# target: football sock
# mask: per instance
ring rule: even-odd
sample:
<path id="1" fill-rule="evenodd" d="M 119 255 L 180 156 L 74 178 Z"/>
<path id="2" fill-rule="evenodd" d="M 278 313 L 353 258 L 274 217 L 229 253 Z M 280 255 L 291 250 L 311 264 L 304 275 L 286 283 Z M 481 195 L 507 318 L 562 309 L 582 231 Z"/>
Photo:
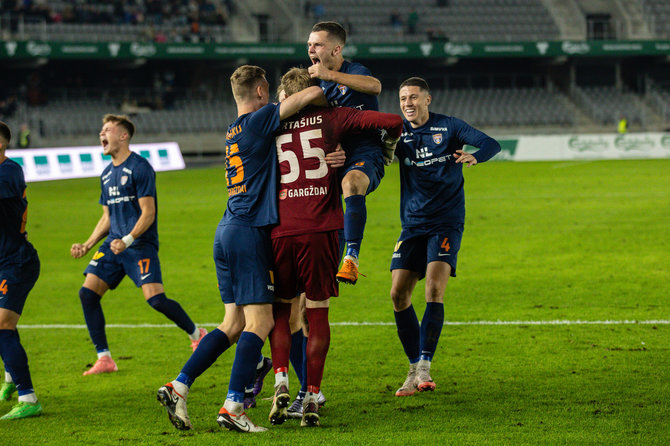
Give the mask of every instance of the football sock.
<path id="1" fill-rule="evenodd" d="M 187 333 L 193 333 L 196 329 L 195 325 L 183 309 L 178 302 L 167 298 L 165 294 L 161 293 L 154 296 L 147 300 L 147 303 L 156 310 L 162 313 L 171 320 L 179 327 Z"/>
<path id="2" fill-rule="evenodd" d="M 241 403 L 244 401 L 244 391 L 246 386 L 249 382 L 249 377 L 255 375 L 256 364 L 263 345 L 263 340 L 253 332 L 243 331 L 238 341 L 230 379 L 228 393 L 226 399 L 234 402 Z"/>
<path id="3" fill-rule="evenodd" d="M 301 329 L 291 335 L 290 362 L 302 387 L 304 381 L 303 366 L 303 361 L 304 357 L 303 352 L 303 340 L 304 338 L 302 329 Z"/>
<path id="4" fill-rule="evenodd" d="M 359 253 L 365 227 L 367 215 L 365 200 L 365 195 L 353 195 L 345 198 L 344 230 L 346 242 L 346 255 L 358 258 Z"/>
<path id="5" fill-rule="evenodd" d="M 106 356 L 111 358 L 111 353 L 109 350 L 105 350 L 97 353 L 98 359 L 99 359 Z"/>
<path id="6" fill-rule="evenodd" d="M 197 326 L 194 325 L 195 328 L 194 328 L 193 332 L 189 333 L 189 338 L 193 341 L 197 341 L 200 337 L 200 331 Z"/>
<path id="7" fill-rule="evenodd" d="M 20 342 L 21 341 L 17 330 L 0 329 L 0 356 L 4 362 L 5 368 L 12 377 L 18 391 L 19 396 L 34 393 L 33 386 L 29 369 L 27 355 Z"/>
<path id="8" fill-rule="evenodd" d="M 197 349 L 193 353 L 182 369 L 176 380 L 190 387 L 196 378 L 198 377 L 214 363 L 220 355 L 230 347 L 230 341 L 226 334 L 218 328 L 216 328 L 203 337 Z"/>
<path id="9" fill-rule="evenodd" d="M 87 288 L 81 287 L 79 291 L 80 300 L 82 305 L 84 316 L 90 337 L 95 347 L 97 352 L 104 352 L 109 350 L 105 330 L 105 320 L 103 311 L 100 302 L 101 296 Z"/>
<path id="10" fill-rule="evenodd" d="M 303 335 L 302 352 L 303 356 L 302 365 L 302 374 L 304 379 L 301 383 L 301 391 L 306 393 L 307 387 L 307 355 L 306 353 L 307 349 L 308 337 Z"/>
<path id="11" fill-rule="evenodd" d="M 269 336 L 270 340 L 271 354 L 273 362 L 273 367 L 275 371 L 278 369 L 287 369 L 289 364 L 289 358 L 292 338 L 291 338 L 289 321 L 291 310 L 291 303 L 274 302 L 273 307 L 273 314 L 275 322 L 274 327 Z"/>
<path id="12" fill-rule="evenodd" d="M 428 302 L 422 319 L 420 333 L 420 339 L 421 359 L 424 360 L 431 361 L 436 350 L 438 342 L 444 322 L 444 307 L 443 303 L 433 302 Z"/>
<path id="13" fill-rule="evenodd" d="M 330 328 L 328 318 L 328 308 L 307 308 L 306 312 L 309 325 L 309 333 L 306 352 L 307 362 L 307 390 L 316 393 L 318 393 L 322 378 L 327 354 L 330 342 Z"/>
<path id="14" fill-rule="evenodd" d="M 410 304 L 408 308 L 399 312 L 394 312 L 398 335 L 405 352 L 411 364 L 415 363 L 419 361 L 421 352 L 420 345 L 420 326 L 413 305 Z"/>
<path id="15" fill-rule="evenodd" d="M 14 381 L 13 380 L 10 373 L 7 371 L 5 371 L 5 382 L 6 382 L 10 383 Z"/>

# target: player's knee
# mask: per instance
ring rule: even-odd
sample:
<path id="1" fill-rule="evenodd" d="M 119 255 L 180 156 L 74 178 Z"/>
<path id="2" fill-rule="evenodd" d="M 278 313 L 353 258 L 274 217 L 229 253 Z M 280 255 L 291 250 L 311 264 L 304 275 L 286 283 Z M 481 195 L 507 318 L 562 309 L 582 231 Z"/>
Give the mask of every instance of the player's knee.
<path id="1" fill-rule="evenodd" d="M 101 300 L 101 296 L 93 291 L 85 287 L 81 287 L 79 291 L 79 295 L 82 306 L 86 307 L 99 304 L 100 300 Z"/>
<path id="2" fill-rule="evenodd" d="M 407 308 L 411 303 L 411 293 L 407 293 L 406 290 L 396 287 L 392 287 L 391 290 L 390 295 L 395 311 L 401 311 Z"/>
<path id="3" fill-rule="evenodd" d="M 366 175 L 362 172 L 354 170 L 346 174 L 342 181 L 342 188 L 345 198 L 352 195 L 365 195 L 369 184 L 369 180 Z"/>
<path id="4" fill-rule="evenodd" d="M 158 311 L 160 311 L 167 300 L 166 296 L 164 294 L 160 294 L 150 298 L 146 301 L 151 307 Z"/>

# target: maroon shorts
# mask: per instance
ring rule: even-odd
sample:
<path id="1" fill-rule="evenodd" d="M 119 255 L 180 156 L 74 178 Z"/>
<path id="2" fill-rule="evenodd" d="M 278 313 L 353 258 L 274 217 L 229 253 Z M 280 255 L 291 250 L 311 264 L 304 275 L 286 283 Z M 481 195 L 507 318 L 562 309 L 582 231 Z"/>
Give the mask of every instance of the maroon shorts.
<path id="1" fill-rule="evenodd" d="M 310 233 L 300 235 L 279 237 L 272 240 L 272 244 L 275 261 L 275 297 L 283 299 L 290 299 L 296 297 L 300 292 L 305 292 L 308 299 L 316 301 L 322 301 L 338 295 L 338 288 L 335 276 L 336 276 L 340 256 L 339 251 L 339 242 L 337 230 L 328 232 Z"/>

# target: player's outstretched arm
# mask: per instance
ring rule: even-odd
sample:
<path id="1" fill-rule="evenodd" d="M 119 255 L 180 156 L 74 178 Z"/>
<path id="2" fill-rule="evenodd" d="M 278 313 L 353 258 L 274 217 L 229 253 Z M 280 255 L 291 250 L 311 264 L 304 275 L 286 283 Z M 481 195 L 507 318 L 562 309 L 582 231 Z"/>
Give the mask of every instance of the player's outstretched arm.
<path id="1" fill-rule="evenodd" d="M 141 213 L 135 225 L 129 234 L 120 239 L 113 240 L 110 244 L 110 249 L 113 253 L 118 255 L 131 245 L 133 241 L 141 236 L 154 223 L 156 216 L 156 208 L 154 196 L 146 196 L 138 198 L 138 203 L 140 207 Z"/>
<path id="2" fill-rule="evenodd" d="M 325 98 L 321 88 L 317 86 L 311 86 L 284 99 L 280 104 L 279 112 L 281 121 L 291 116 L 299 111 L 306 106 L 312 103 L 317 103 L 322 97 L 325 102 Z"/>
<path id="3" fill-rule="evenodd" d="M 342 73 L 342 72 L 330 70 L 321 64 L 317 63 L 307 68 L 311 77 L 344 85 L 356 91 L 363 93 L 377 96 L 381 93 L 382 85 L 380 81 L 373 76 L 357 74 Z"/>
<path id="4" fill-rule="evenodd" d="M 74 243 L 71 248 L 71 256 L 76 259 L 84 256 L 101 240 L 109 233 L 110 227 L 110 221 L 109 210 L 107 206 L 102 206 L 103 210 L 103 214 L 96 225 L 92 233 L 85 243 Z"/>

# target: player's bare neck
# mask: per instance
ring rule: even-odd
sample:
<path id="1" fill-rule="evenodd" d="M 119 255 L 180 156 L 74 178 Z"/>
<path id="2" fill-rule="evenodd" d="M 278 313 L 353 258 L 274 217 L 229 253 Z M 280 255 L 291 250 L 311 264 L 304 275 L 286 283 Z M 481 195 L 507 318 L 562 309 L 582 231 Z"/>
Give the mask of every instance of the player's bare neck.
<path id="1" fill-rule="evenodd" d="M 119 149 L 116 153 L 111 154 L 112 159 L 112 163 L 114 166 L 118 166 L 125 162 L 129 156 L 130 156 L 131 152 L 127 146 L 124 146 Z"/>
<path id="2" fill-rule="evenodd" d="M 5 156 L 5 152 L 4 150 L 0 152 L 0 164 L 2 164 L 7 158 L 6 154 Z"/>

